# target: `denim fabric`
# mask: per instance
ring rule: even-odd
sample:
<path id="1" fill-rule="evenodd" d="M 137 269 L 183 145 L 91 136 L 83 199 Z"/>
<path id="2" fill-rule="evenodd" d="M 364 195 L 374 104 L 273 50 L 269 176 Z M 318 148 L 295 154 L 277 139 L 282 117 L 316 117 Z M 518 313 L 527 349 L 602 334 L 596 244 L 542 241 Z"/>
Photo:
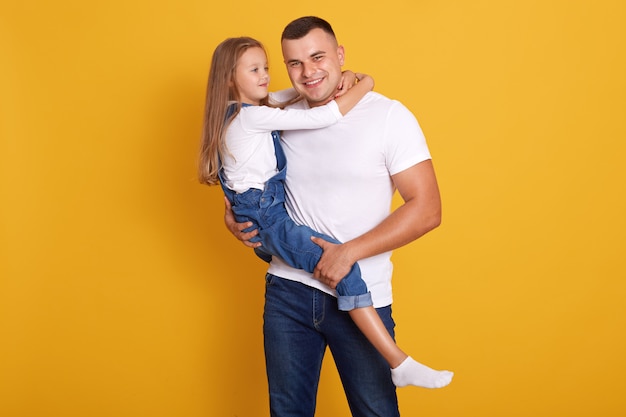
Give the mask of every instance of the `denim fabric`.
<path id="1" fill-rule="evenodd" d="M 279 172 L 266 182 L 264 190 L 250 189 L 242 193 L 236 193 L 225 186 L 221 171 L 220 178 L 223 190 L 230 202 L 237 222 L 251 221 L 254 225 L 244 231 L 258 229 L 259 233 L 250 241 L 259 242 L 263 245 L 255 250 L 256 255 L 266 261 L 270 261 L 272 255 L 279 257 L 292 267 L 304 270 L 308 272 L 313 272 L 323 253 L 321 248 L 310 240 L 311 235 L 318 236 L 334 243 L 341 243 L 326 235 L 317 232 L 306 226 L 298 225 L 289 217 L 285 207 L 285 197 L 284 180 L 286 172 L 286 161 L 279 142 L 280 137 L 278 132 L 272 132 L 275 148 Z M 373 305 L 371 294 L 361 276 L 359 265 L 355 263 L 350 271 L 340 282 L 336 287 L 338 306 L 339 310 L 348 311 L 354 309 Z"/>
<path id="2" fill-rule="evenodd" d="M 388 364 L 365 337 L 346 312 L 339 311 L 332 296 L 306 285 L 267 274 L 266 279 L 266 294 L 264 314 L 264 341 L 270 400 L 270 416 L 275 417 L 313 417 L 315 413 L 317 391 L 322 361 L 327 345 L 331 351 L 344 388 L 353 417 L 398 417 L 399 413 L 395 386 L 392 381 Z M 386 328 L 393 337 L 395 324 L 391 315 L 391 305 L 377 310 Z"/>

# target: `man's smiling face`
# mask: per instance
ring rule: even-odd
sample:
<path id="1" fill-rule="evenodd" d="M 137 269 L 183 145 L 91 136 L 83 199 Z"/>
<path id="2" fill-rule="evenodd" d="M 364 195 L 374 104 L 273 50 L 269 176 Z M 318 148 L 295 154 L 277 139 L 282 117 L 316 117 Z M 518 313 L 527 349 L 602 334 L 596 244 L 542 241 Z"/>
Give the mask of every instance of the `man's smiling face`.
<path id="1" fill-rule="evenodd" d="M 283 39 L 282 44 L 283 57 L 292 83 L 296 91 L 300 93 L 309 103 L 312 108 L 324 104 L 335 96 L 342 76 L 341 68 L 344 62 L 344 51 L 342 46 L 338 46 L 335 38 L 321 29 L 315 28 L 302 38 L 298 39 Z"/>

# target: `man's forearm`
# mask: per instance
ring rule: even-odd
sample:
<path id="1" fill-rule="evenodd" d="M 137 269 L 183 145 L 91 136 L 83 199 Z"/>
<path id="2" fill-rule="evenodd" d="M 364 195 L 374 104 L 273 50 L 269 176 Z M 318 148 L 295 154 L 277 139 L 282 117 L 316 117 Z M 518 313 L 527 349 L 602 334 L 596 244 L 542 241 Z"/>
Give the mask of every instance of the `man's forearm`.
<path id="1" fill-rule="evenodd" d="M 332 287 L 340 281 L 357 261 L 399 248 L 417 239 L 438 226 L 441 221 L 441 204 L 439 191 L 431 160 L 426 160 L 392 177 L 394 183 L 405 203 L 395 210 L 383 221 L 371 230 L 354 239 L 342 244 L 333 244 L 318 238 L 312 239 L 321 246 L 324 252 L 314 271 L 314 276 Z"/>
<path id="2" fill-rule="evenodd" d="M 358 237 L 345 243 L 347 252 L 354 262 L 399 248 L 416 240 L 425 234 L 439 226 L 441 222 L 441 212 L 440 207 L 425 207 L 417 201 L 408 201 L 392 212 L 386 219 L 373 229 Z"/>

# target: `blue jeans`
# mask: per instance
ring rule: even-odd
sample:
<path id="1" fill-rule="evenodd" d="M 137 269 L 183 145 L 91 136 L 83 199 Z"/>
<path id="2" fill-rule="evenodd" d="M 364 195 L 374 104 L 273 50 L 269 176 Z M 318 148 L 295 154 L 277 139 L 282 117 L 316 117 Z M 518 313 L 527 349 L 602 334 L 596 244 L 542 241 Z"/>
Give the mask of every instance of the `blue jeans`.
<path id="1" fill-rule="evenodd" d="M 303 284 L 267 274 L 264 316 L 264 337 L 266 364 L 269 387 L 271 417 L 313 417 L 315 413 L 317 391 L 323 357 L 328 345 L 331 351 L 344 388 L 353 417 L 398 417 L 399 413 L 395 387 L 392 381 L 389 366 L 353 322 L 348 313 L 337 309 L 333 296 Z M 386 328 L 393 338 L 395 324 L 391 315 L 391 306 L 377 309 Z"/>
<path id="2" fill-rule="evenodd" d="M 310 239 L 312 235 L 323 238 L 334 243 L 341 243 L 328 236 L 317 232 L 306 226 L 298 225 L 289 217 L 284 204 L 285 198 L 284 182 L 270 179 L 266 184 L 264 190 L 250 189 L 242 193 L 236 193 L 224 187 L 224 191 L 230 202 L 237 222 L 252 221 L 254 225 L 245 231 L 257 228 L 260 233 L 250 241 L 256 242 L 261 241 L 263 245 L 255 250 L 258 256 L 267 261 L 274 255 L 279 257 L 292 267 L 313 272 L 324 251 Z M 336 286 L 338 309 L 345 311 L 373 305 L 370 292 L 362 278 L 359 266 L 355 263 L 350 271 Z"/>

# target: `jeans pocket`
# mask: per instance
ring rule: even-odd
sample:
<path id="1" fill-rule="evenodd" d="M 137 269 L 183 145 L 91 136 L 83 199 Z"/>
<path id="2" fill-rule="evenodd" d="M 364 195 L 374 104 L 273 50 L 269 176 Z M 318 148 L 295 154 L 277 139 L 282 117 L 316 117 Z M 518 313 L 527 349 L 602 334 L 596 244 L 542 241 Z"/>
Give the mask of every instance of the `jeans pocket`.
<path id="1" fill-rule="evenodd" d="M 274 282 L 275 276 L 269 273 L 266 273 L 265 279 L 266 281 L 266 286 L 270 286 Z"/>

